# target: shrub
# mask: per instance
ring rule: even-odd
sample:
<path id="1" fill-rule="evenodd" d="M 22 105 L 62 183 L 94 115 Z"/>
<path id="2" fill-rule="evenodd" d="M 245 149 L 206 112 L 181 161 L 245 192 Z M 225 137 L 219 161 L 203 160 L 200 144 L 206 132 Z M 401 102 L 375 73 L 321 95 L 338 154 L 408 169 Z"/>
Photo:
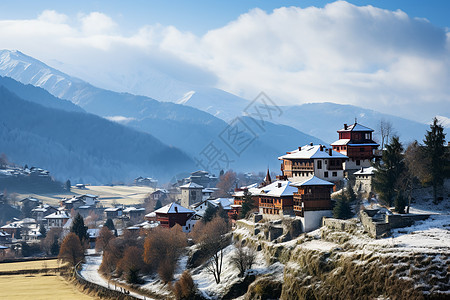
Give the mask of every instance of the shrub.
<path id="1" fill-rule="evenodd" d="M 175 295 L 176 299 L 191 299 L 195 297 L 197 290 L 197 288 L 195 284 L 189 271 L 187 270 L 182 273 L 182 274 L 179 279 L 174 285 L 173 291 Z"/>

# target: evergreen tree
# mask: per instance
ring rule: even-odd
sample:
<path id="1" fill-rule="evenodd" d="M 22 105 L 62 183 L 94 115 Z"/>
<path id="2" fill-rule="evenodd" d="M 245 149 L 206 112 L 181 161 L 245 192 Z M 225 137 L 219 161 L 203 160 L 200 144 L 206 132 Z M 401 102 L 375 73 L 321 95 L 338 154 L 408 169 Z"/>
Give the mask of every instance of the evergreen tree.
<path id="1" fill-rule="evenodd" d="M 348 199 L 350 203 L 354 203 L 357 199 L 357 197 L 351 185 L 350 181 L 348 181 L 346 191 Z"/>
<path id="2" fill-rule="evenodd" d="M 110 218 L 108 218 L 105 223 L 104 226 L 108 228 L 109 230 L 114 231 L 115 231 L 115 226 L 113 220 Z"/>
<path id="3" fill-rule="evenodd" d="M 225 210 L 221 204 L 220 203 L 218 209 L 217 207 L 216 216 L 217 216 L 221 217 L 227 224 L 229 220 L 229 219 L 227 211 Z"/>
<path id="4" fill-rule="evenodd" d="M 406 201 L 403 195 L 402 191 L 398 191 L 394 202 L 395 208 L 395 209 L 397 212 L 402 214 L 405 213 Z"/>
<path id="5" fill-rule="evenodd" d="M 343 192 L 337 201 L 335 206 L 333 209 L 333 217 L 339 219 L 348 219 L 352 217 L 353 215 L 347 196 Z"/>
<path id="6" fill-rule="evenodd" d="M 249 189 L 245 189 L 244 192 L 243 200 L 241 209 L 240 214 L 240 218 L 245 218 L 250 211 L 254 208 L 254 202 L 252 198 L 252 194 L 247 190 Z"/>
<path id="7" fill-rule="evenodd" d="M 65 187 L 66 191 L 71 191 L 71 181 L 69 180 L 67 180 L 65 184 Z"/>
<path id="8" fill-rule="evenodd" d="M 41 223 L 40 226 L 39 231 L 41 235 L 41 238 L 45 238 L 47 234 L 47 232 L 45 227 L 43 223 Z"/>
<path id="9" fill-rule="evenodd" d="M 58 242 L 58 238 L 55 234 L 53 242 L 50 249 L 51 254 L 55 256 L 58 255 L 58 254 L 60 250 L 60 246 Z"/>
<path id="10" fill-rule="evenodd" d="M 375 190 L 379 193 L 381 199 L 385 201 L 388 205 L 392 206 L 393 200 L 396 194 L 397 183 L 405 167 L 404 162 L 403 151 L 403 147 L 399 140 L 398 136 L 393 136 L 390 143 L 386 146 L 386 150 L 383 151 L 382 162 L 376 165 L 376 170 L 374 176 L 374 186 Z"/>
<path id="11" fill-rule="evenodd" d="M 160 200 L 158 199 L 155 204 L 154 209 L 155 210 L 157 210 L 161 208 L 162 206 L 162 204 Z"/>
<path id="12" fill-rule="evenodd" d="M 445 139 L 444 128 L 438 122 L 437 118 L 433 118 L 433 123 L 430 127 L 430 131 L 427 131 L 424 142 L 425 144 L 424 150 L 424 154 L 427 159 L 429 166 L 430 178 L 432 183 L 433 189 L 434 203 L 437 204 L 437 199 L 438 189 L 443 185 L 445 165 L 448 164 L 448 160 L 446 157 Z"/>
<path id="13" fill-rule="evenodd" d="M 214 217 L 216 214 L 217 210 L 218 209 L 212 206 L 213 205 L 208 205 L 203 216 L 203 222 L 206 223 L 210 222 Z"/>
<path id="14" fill-rule="evenodd" d="M 84 220 L 82 216 L 78 213 L 77 214 L 75 218 L 74 217 L 73 223 L 71 228 L 71 232 L 75 233 L 78 237 L 81 242 L 84 243 L 82 242 L 89 239 L 89 237 L 87 231 L 88 227 L 84 225 Z"/>

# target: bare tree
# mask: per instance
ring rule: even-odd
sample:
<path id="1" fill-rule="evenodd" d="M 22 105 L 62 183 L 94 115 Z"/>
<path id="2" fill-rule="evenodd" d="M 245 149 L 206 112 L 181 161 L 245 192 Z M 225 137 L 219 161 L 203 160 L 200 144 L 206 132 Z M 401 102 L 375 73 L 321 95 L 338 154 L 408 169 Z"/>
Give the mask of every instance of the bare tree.
<path id="1" fill-rule="evenodd" d="M 231 259 L 232 263 L 238 268 L 239 272 L 241 273 L 237 276 L 242 277 L 246 270 L 251 269 L 256 257 L 256 254 L 253 248 L 243 247 L 241 243 L 240 243 L 236 245 L 236 249 Z"/>
<path id="2" fill-rule="evenodd" d="M 389 137 L 394 134 L 392 122 L 382 119 L 379 124 L 379 129 L 381 140 L 381 150 L 385 149 L 384 148 L 385 142 L 387 142 L 389 141 Z"/>
<path id="3" fill-rule="evenodd" d="M 230 170 L 220 177 L 219 181 L 216 186 L 219 189 L 213 193 L 214 198 L 215 197 L 229 197 L 231 192 L 234 187 L 236 183 L 236 173 L 231 170 Z"/>
<path id="4" fill-rule="evenodd" d="M 195 234 L 194 234 L 196 242 L 200 243 L 203 251 L 210 257 L 207 263 L 206 269 L 214 276 L 216 283 L 220 283 L 221 279 L 220 277 L 222 272 L 223 258 L 223 249 L 228 245 L 229 241 L 227 234 L 229 230 L 229 226 L 220 216 L 216 216 L 212 221 L 197 228 L 197 224 L 194 228 Z"/>
<path id="5" fill-rule="evenodd" d="M 104 226 L 100 231 L 98 236 L 96 240 L 95 248 L 97 251 L 101 251 L 107 248 L 108 245 L 111 240 L 115 238 L 114 234 L 111 231 L 107 226 Z"/>

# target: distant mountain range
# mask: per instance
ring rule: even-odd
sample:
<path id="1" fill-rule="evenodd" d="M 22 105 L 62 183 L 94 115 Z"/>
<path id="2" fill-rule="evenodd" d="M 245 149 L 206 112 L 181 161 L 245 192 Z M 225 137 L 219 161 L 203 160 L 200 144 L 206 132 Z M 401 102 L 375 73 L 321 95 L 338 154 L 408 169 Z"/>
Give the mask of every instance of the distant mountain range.
<path id="1" fill-rule="evenodd" d="M 0 152 L 6 153 L 11 161 L 18 164 L 43 167 L 51 171 L 55 177 L 61 180 L 70 179 L 74 182 L 107 183 L 129 181 L 141 174 L 167 179 L 174 173 L 183 171 L 190 168 L 194 168 L 194 163 L 190 157 L 178 149 L 167 146 L 153 136 L 107 120 L 92 114 L 81 112 L 68 111 L 47 107 L 37 103 L 40 99 L 33 96 L 33 90 L 38 94 L 44 94 L 39 88 L 22 85 L 22 89 L 28 89 L 28 95 L 35 101 L 31 102 L 22 99 L 2 85 L 6 78 L 0 78 Z M 21 89 L 18 82 L 14 88 Z M 44 99 L 43 103 L 49 103 Z"/>
<path id="2" fill-rule="evenodd" d="M 98 88 L 80 80 L 69 76 L 17 51 L 2 50 L 0 54 L 0 75 L 11 77 L 26 84 L 30 84 L 44 88 L 54 95 L 71 101 L 86 111 L 151 134 L 165 144 L 178 148 L 189 155 L 192 160 L 196 161 L 196 166 L 184 170 L 205 169 L 205 153 L 213 146 L 216 151 L 215 155 L 206 167 L 210 171 L 217 174 L 221 168 L 226 169 L 231 168 L 238 171 L 261 171 L 268 167 L 274 170 L 279 171 L 279 163 L 276 158 L 285 152 L 307 143 L 325 143 L 319 139 L 288 126 L 273 123 L 268 120 L 262 126 L 253 119 L 246 117 L 238 118 L 236 124 L 245 129 L 238 138 L 230 135 L 230 127 L 224 120 L 204 111 L 185 105 L 167 102 L 160 102 L 148 97 L 131 95 L 127 93 L 118 93 Z M 224 99 L 224 95 L 235 100 L 236 104 L 240 98 L 213 88 L 218 100 Z M 40 104 L 47 106 L 54 105 L 53 100 L 45 103 L 41 100 Z M 51 170 L 54 175 L 59 173 L 48 166 L 40 164 Z M 36 101 L 32 95 L 24 95 L 29 96 L 26 100 Z M 227 107 L 227 103 L 223 103 L 223 107 Z M 150 174 L 158 178 L 158 174 Z M 18 94 L 22 91 L 12 91 Z M 192 97 L 185 100 L 197 99 Z M 231 145 L 230 141 L 237 145 Z"/>

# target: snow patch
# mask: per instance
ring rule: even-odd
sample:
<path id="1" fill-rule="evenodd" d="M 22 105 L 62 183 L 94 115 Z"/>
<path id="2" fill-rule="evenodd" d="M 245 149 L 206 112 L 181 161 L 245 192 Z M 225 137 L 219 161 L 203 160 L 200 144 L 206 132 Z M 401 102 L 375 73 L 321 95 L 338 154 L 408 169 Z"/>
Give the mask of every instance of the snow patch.
<path id="1" fill-rule="evenodd" d="M 183 104 L 183 105 L 187 103 L 191 97 L 195 94 L 195 91 L 190 91 L 186 93 L 183 95 L 184 96 L 175 102 L 178 104 Z"/>
<path id="2" fill-rule="evenodd" d="M 131 117 L 117 116 L 107 116 L 105 118 L 111 121 L 116 122 L 122 124 L 126 124 L 136 119 Z"/>

